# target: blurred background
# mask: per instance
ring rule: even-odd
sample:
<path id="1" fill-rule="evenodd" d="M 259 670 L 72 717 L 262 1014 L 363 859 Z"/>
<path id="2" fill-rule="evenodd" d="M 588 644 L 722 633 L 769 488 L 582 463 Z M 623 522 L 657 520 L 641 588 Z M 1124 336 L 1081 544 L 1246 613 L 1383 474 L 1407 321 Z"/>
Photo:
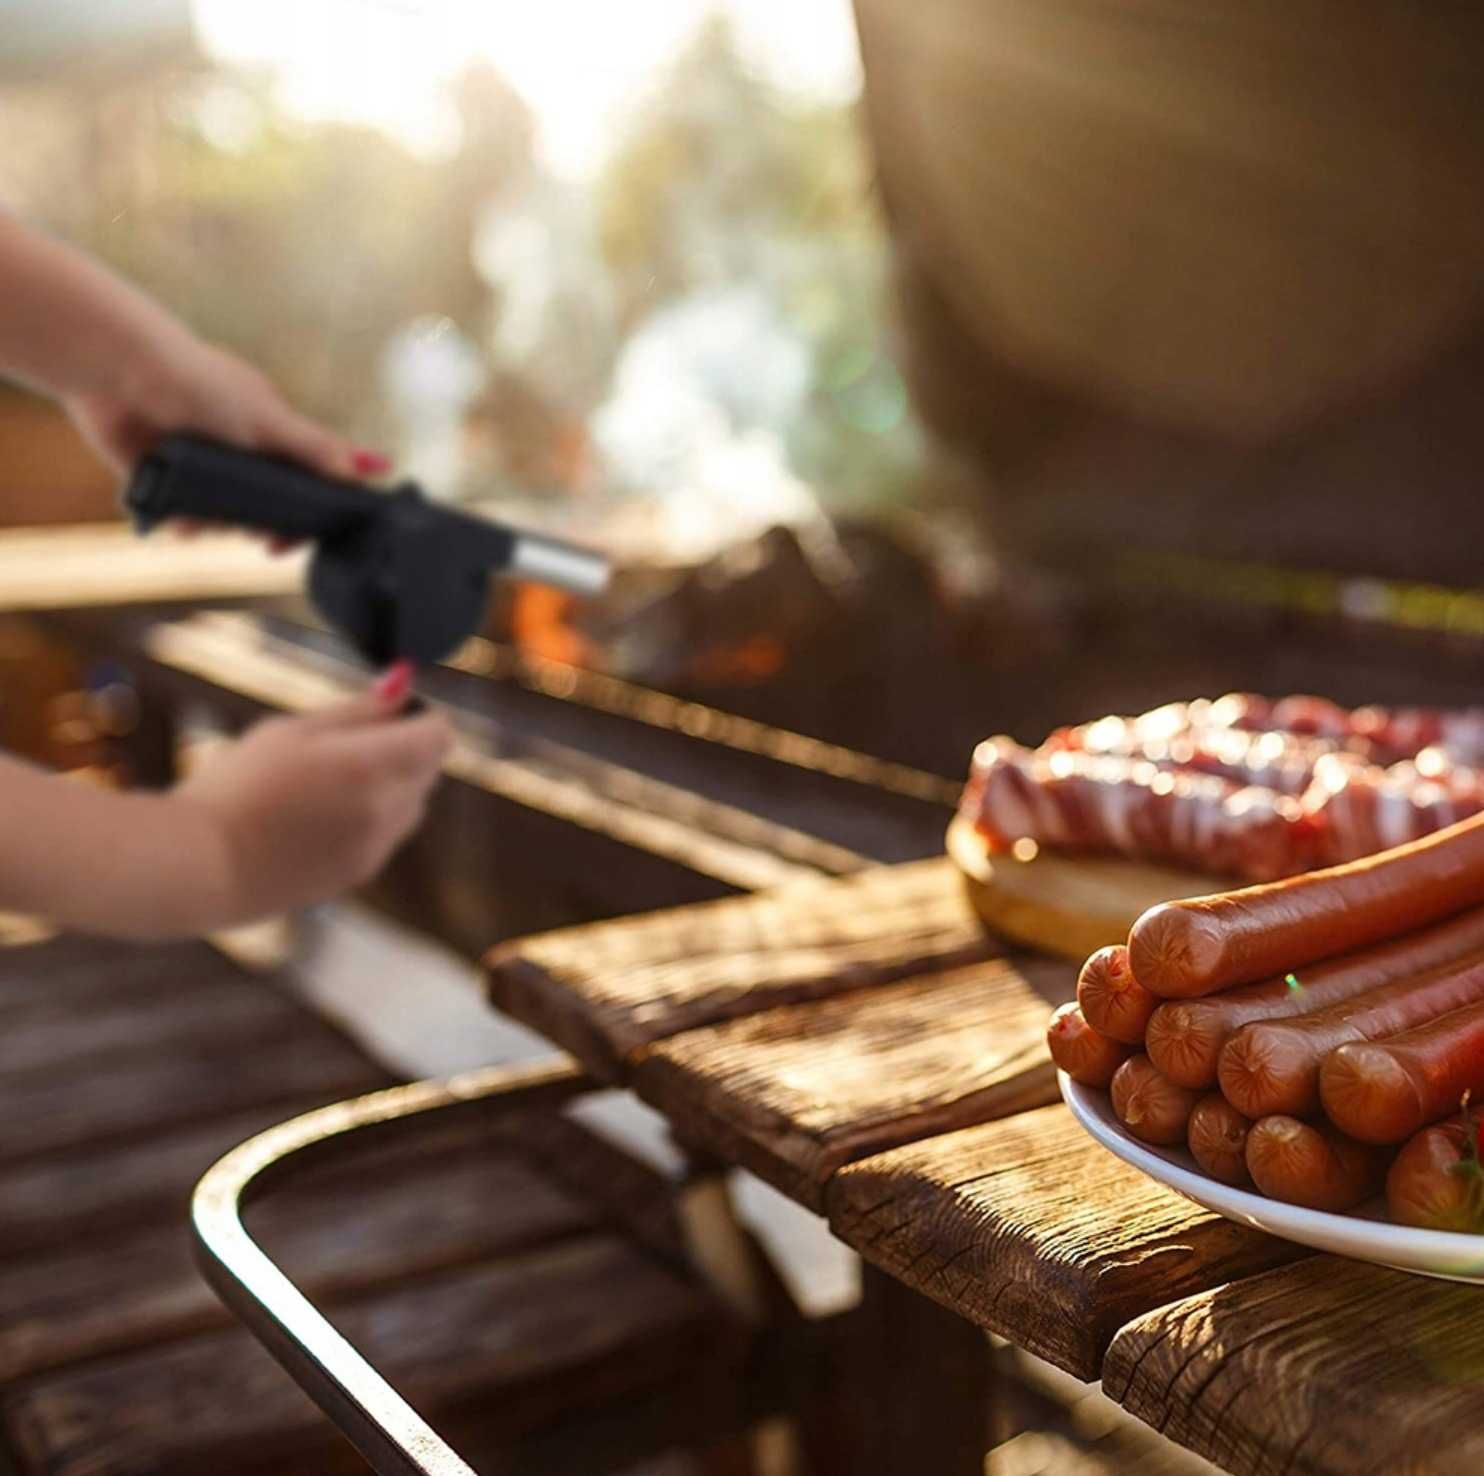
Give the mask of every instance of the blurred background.
<path id="1" fill-rule="evenodd" d="M 516 592 L 495 629 L 526 649 L 956 775 L 989 714 L 967 691 L 986 688 L 984 625 L 993 569 L 963 478 L 927 453 L 895 353 L 888 247 L 861 110 L 862 69 L 849 0 L 704 5 L 658 0 L 618 11 L 568 0 L 535 9 L 400 0 L 330 0 L 314 5 L 167 0 L 123 7 L 62 0 L 3 0 L 0 57 L 0 200 L 139 281 L 199 330 L 260 364 L 304 409 L 387 451 L 434 494 L 605 545 L 627 569 L 610 600 L 588 609 L 536 589 Z M 113 517 L 112 481 L 46 403 L 0 386 L 1 521 L 27 525 Z"/>

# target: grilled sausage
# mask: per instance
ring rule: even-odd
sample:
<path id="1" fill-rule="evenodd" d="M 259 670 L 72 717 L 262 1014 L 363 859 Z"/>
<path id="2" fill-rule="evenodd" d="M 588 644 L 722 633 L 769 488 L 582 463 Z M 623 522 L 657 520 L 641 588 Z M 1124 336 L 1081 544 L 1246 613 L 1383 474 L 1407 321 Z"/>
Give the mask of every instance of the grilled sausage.
<path id="1" fill-rule="evenodd" d="M 1130 933 L 1129 946 L 1134 975 L 1147 990 L 1165 997 L 1194 997 L 1276 975 L 1430 924 L 1484 902 L 1484 818 L 1481 814 L 1403 846 L 1333 868 L 1226 893 L 1160 904 L 1141 915 Z"/>
<path id="2" fill-rule="evenodd" d="M 1189 1118 L 1198 1095 L 1173 1084 L 1154 1067 L 1145 1054 L 1132 1056 L 1119 1067 L 1111 1081 L 1111 1096 L 1115 1115 L 1133 1135 L 1152 1144 L 1171 1145 L 1185 1142 Z"/>
<path id="3" fill-rule="evenodd" d="M 1127 1044 L 1138 1045 L 1143 1042 L 1149 1018 L 1159 1001 L 1137 982 L 1129 965 L 1127 948 L 1121 944 L 1100 949 L 1088 958 L 1079 975 L 1077 986 L 1077 999 L 1087 1023 L 1105 1035 Z"/>
<path id="4" fill-rule="evenodd" d="M 1341 1212 L 1355 1207 L 1380 1189 L 1388 1161 L 1384 1151 L 1349 1139 L 1328 1124 L 1309 1124 L 1285 1115 L 1267 1117 L 1255 1122 L 1248 1133 L 1245 1152 L 1248 1171 L 1260 1191 L 1268 1197 L 1310 1208 Z"/>
<path id="5" fill-rule="evenodd" d="M 1400 1143 L 1422 1127 L 1456 1110 L 1465 1093 L 1484 1095 L 1484 1005 L 1484 1000 L 1455 1010 L 1383 1040 L 1353 1042 L 1336 1048 L 1321 1064 L 1320 1093 L 1325 1112 L 1339 1129 L 1362 1141 L 1380 1144 Z"/>
<path id="6" fill-rule="evenodd" d="M 1108 1088 L 1117 1069 L 1132 1055 L 1132 1048 L 1108 1038 L 1088 1025 L 1077 1004 L 1070 1002 L 1059 1007 L 1051 1017 L 1047 1034 L 1048 1049 L 1056 1066 L 1074 1080 L 1088 1086 Z"/>
<path id="7" fill-rule="evenodd" d="M 1203 1172 L 1223 1183 L 1240 1186 L 1250 1184 L 1251 1177 L 1246 1164 L 1245 1147 L 1252 1121 L 1235 1109 L 1216 1091 L 1201 1097 L 1192 1109 L 1187 1128 L 1187 1146 Z"/>
<path id="8" fill-rule="evenodd" d="M 1484 950 L 1484 907 L 1448 921 L 1356 953 L 1321 963 L 1297 975 L 1236 988 L 1211 997 L 1160 1003 L 1148 1019 L 1144 1046 L 1157 1067 L 1176 1083 L 1193 1089 L 1215 1085 L 1220 1049 L 1238 1028 L 1255 1020 L 1288 1018 L 1320 1009 L 1401 978 L 1409 977 Z"/>
<path id="9" fill-rule="evenodd" d="M 1310 1116 L 1320 1109 L 1319 1075 L 1321 1064 L 1329 1053 L 1347 1042 L 1376 1040 L 1402 1032 L 1484 999 L 1484 960 L 1477 957 L 1441 967 L 1415 978 L 1394 982 L 1311 1014 L 1288 1019 L 1255 1022 L 1239 1029 L 1222 1049 L 1217 1070 L 1221 1089 L 1231 1105 L 1254 1119 L 1276 1113 Z"/>
<path id="10" fill-rule="evenodd" d="M 1479 1165 L 1476 1123 L 1456 1120 L 1429 1125 L 1410 1139 L 1400 1151 L 1387 1174 L 1386 1197 L 1389 1215 L 1397 1222 L 1422 1228 L 1473 1233 L 1484 1233 L 1484 1174 Z"/>

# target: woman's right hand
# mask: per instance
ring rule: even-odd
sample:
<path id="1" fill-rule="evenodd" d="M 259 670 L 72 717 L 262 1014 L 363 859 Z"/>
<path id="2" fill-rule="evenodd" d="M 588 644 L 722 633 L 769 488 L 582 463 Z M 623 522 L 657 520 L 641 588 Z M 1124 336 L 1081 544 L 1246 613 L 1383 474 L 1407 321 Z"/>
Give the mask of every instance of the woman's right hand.
<path id="1" fill-rule="evenodd" d="M 381 682 L 362 697 L 311 715 L 268 719 L 208 757 L 168 798 L 211 857 L 219 927 L 293 909 L 329 899 L 373 877 L 419 822 L 453 736 L 446 719 L 433 711 L 414 717 L 399 717 L 406 682 Z"/>

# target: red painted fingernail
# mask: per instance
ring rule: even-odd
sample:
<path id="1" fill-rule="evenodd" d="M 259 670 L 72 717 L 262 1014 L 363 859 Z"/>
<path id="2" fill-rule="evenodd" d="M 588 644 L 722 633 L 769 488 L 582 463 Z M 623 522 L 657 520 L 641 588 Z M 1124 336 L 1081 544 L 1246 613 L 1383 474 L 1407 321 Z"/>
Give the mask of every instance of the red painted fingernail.
<path id="1" fill-rule="evenodd" d="M 389 706 L 399 707 L 406 698 L 411 687 L 414 673 L 413 662 L 404 658 L 394 663 L 375 682 L 373 690 L 378 699 Z"/>
<path id="2" fill-rule="evenodd" d="M 353 456 L 353 465 L 356 472 L 362 474 L 378 474 L 390 470 L 392 463 L 390 458 L 382 453 L 367 449 L 358 449 Z"/>

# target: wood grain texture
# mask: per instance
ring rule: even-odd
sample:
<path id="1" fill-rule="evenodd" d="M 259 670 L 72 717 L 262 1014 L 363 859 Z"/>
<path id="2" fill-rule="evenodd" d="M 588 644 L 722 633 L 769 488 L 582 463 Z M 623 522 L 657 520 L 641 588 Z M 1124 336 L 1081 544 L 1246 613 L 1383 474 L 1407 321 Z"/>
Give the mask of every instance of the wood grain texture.
<path id="1" fill-rule="evenodd" d="M 592 1235 L 519 1256 L 427 1278 L 413 1285 L 346 1305 L 332 1314 L 339 1329 L 436 1425 L 450 1412 L 478 1407 L 485 1422 L 517 1432 L 675 1380 L 678 1394 L 700 1375 L 733 1372 L 738 1347 L 733 1328 L 706 1294 L 610 1237 Z M 95 1362 L 28 1382 L 5 1393 L 0 1408 L 25 1472 L 58 1476 L 199 1476 L 202 1471 L 229 1470 L 236 1476 L 275 1472 L 324 1450 L 336 1461 L 341 1439 L 293 1382 L 247 1334 L 235 1330 L 186 1338 L 163 1348 Z"/>
<path id="2" fill-rule="evenodd" d="M 242 1038 L 224 1037 L 158 1052 L 113 1056 L 95 1066 L 52 1071 L 39 1067 L 0 1076 L 0 1162 L 17 1161 L 74 1148 L 117 1142 L 217 1115 L 229 1115 L 260 1104 L 299 1102 L 309 1095 L 350 1096 L 384 1084 L 384 1074 L 342 1037 L 313 1018 L 283 1003 L 284 1018 L 273 1027 Z"/>
<path id="3" fill-rule="evenodd" d="M 242 1111 L 180 1123 L 122 1143 L 112 1138 L 0 1167 L 0 1256 L 8 1258 L 61 1245 L 77 1248 L 111 1242 L 137 1225 L 168 1219 L 183 1224 L 194 1182 L 223 1154 L 252 1135 L 296 1115 L 349 1094 L 327 1081 L 320 1093 L 267 1101 Z M 372 1077 L 363 1090 L 390 1085 L 390 1079 Z"/>
<path id="4" fill-rule="evenodd" d="M 139 988 L 119 996 L 109 994 L 79 1003 L 66 998 L 27 1010 L 17 1018 L 0 1018 L 0 1075 L 35 1069 L 48 1072 L 75 1071 L 83 1066 L 126 1055 L 187 1050 L 199 1044 L 235 1040 L 248 1047 L 255 1038 L 281 1030 L 285 1021 L 306 1013 L 259 980 L 218 967 L 214 976 L 163 970 L 153 971 L 156 988 Z"/>
<path id="5" fill-rule="evenodd" d="M 1161 1432 L 1240 1476 L 1445 1476 L 1484 1469 L 1484 1328 L 1479 1290 L 1323 1255 L 1222 1287 L 1139 1316 L 1117 1334 L 1104 1365 L 1104 1391 Z"/>
<path id="6" fill-rule="evenodd" d="M 1253 1232 L 1200 1209 L 1113 1157 L 1088 1139 L 1064 1106 L 1056 1105 L 879 1155 L 843 1168 L 827 1186 L 825 1198 L 832 1230 L 866 1259 L 960 1314 L 1083 1379 L 1098 1378 L 1105 1350 L 1116 1331 L 1132 1318 L 1191 1293 L 1271 1268 L 1305 1254 L 1300 1247 Z"/>
<path id="7" fill-rule="evenodd" d="M 1000 950 L 975 917 L 950 862 L 938 859 L 870 870 L 846 880 L 818 881 L 769 893 L 545 934 L 496 949 L 485 962 L 493 1003 L 560 1044 L 592 1071 L 610 1080 L 623 1080 L 626 1059 L 642 1048 L 669 1036 L 794 1002 L 816 999 L 992 956 Z"/>
<path id="8" fill-rule="evenodd" d="M 810 1208 L 822 1208 L 826 1181 L 841 1165 L 888 1148 L 1046 1103 L 1057 1095 L 1045 1041 L 1048 1001 L 1009 961 L 997 959 L 795 1005 L 787 1005 L 659 1042 L 638 1055 L 631 1078 L 637 1091 L 695 1141 L 731 1162 L 740 1163 Z M 1062 965 L 1062 988 L 1072 987 L 1071 966 Z"/>
<path id="9" fill-rule="evenodd" d="M 127 999 L 180 987 L 183 981 L 243 976 L 241 971 L 204 942 L 140 944 L 68 934 L 34 944 L 0 949 L 0 1022 L 8 1033 L 34 1011 L 78 1010 L 96 1003 Z"/>
<path id="10" fill-rule="evenodd" d="M 431 1162 L 402 1154 L 369 1158 L 350 1174 L 304 1190 L 290 1185 L 248 1215 L 254 1237 L 313 1301 L 333 1299 L 565 1238 L 594 1228 L 598 1217 L 592 1209 L 507 1155 L 492 1155 L 484 1139 L 466 1134 L 462 1152 L 447 1143 Z M 230 1316 L 196 1269 L 184 1215 L 111 1237 L 106 1252 L 97 1246 L 28 1256 L 0 1265 L 0 1383 L 9 1383 L 88 1359 L 138 1349 L 232 1322 Z"/>

